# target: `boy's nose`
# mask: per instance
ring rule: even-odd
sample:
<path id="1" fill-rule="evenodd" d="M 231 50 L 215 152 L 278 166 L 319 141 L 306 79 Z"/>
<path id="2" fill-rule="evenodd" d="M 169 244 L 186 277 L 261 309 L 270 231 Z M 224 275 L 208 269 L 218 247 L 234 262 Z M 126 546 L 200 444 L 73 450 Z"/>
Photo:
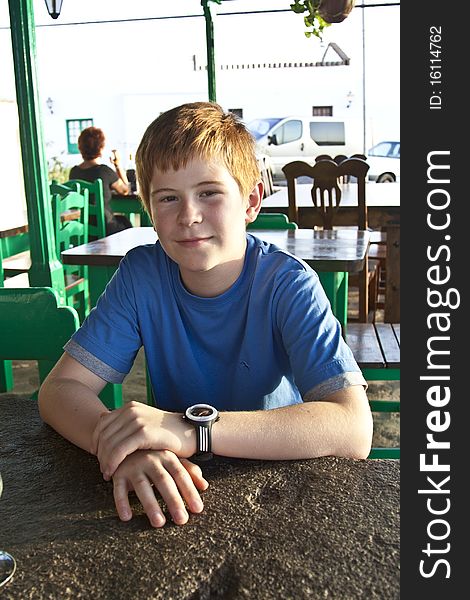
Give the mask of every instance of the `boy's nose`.
<path id="1" fill-rule="evenodd" d="M 200 223 L 202 220 L 202 215 L 198 203 L 190 199 L 186 199 L 181 202 L 180 209 L 178 217 L 179 223 L 185 226 L 190 226 L 195 223 Z"/>

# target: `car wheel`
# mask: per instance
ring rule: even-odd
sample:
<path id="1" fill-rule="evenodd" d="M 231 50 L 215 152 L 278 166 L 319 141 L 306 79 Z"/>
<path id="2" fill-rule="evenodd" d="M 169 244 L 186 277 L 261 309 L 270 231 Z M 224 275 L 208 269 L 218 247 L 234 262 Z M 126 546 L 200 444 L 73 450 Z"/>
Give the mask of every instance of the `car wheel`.
<path id="1" fill-rule="evenodd" d="M 376 181 L 378 183 L 384 183 L 395 182 L 395 178 L 392 174 L 388 173 L 384 173 L 379 176 Z"/>

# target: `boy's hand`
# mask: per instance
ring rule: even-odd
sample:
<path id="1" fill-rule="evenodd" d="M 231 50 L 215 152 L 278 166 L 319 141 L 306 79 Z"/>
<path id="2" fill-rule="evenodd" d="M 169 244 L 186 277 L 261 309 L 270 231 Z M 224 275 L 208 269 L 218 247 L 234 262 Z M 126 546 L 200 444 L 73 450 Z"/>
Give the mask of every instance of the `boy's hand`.
<path id="1" fill-rule="evenodd" d="M 206 490 L 209 484 L 203 477 L 200 467 L 185 459 L 179 459 L 174 453 L 167 451 L 139 450 L 126 457 L 113 475 L 114 497 L 116 507 L 120 520 L 127 521 L 133 518 L 128 496 L 129 491 L 135 491 L 153 527 L 162 527 L 165 523 L 165 517 L 155 495 L 155 488 L 161 495 L 163 500 L 166 504 L 174 522 L 179 525 L 185 524 L 189 519 L 184 500 L 190 512 L 197 513 L 203 511 L 203 504 L 198 490 Z"/>
<path id="2" fill-rule="evenodd" d="M 196 450 L 196 440 L 194 428 L 188 423 L 184 421 L 181 414 L 166 412 L 139 402 L 129 402 L 122 408 L 101 414 L 93 433 L 93 452 L 98 458 L 101 470 L 105 479 L 109 480 L 124 459 L 139 449 L 158 450 L 169 450 L 178 456 L 186 458 L 191 456 Z"/>

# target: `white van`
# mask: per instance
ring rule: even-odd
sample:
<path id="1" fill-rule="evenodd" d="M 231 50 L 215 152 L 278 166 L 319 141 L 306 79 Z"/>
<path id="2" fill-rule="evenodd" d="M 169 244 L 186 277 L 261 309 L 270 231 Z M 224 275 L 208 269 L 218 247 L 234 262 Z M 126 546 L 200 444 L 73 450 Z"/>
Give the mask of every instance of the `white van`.
<path id="1" fill-rule="evenodd" d="M 274 179 L 284 179 L 282 167 L 289 162 L 296 160 L 302 160 L 313 165 L 315 161 L 315 157 L 322 154 L 327 154 L 333 157 L 340 154 L 349 155 L 356 153 L 361 153 L 361 139 L 360 135 L 353 136 L 350 123 L 334 117 L 306 117 L 291 116 L 282 118 L 261 118 L 248 122 L 247 127 L 255 138 L 258 153 L 270 156 Z"/>

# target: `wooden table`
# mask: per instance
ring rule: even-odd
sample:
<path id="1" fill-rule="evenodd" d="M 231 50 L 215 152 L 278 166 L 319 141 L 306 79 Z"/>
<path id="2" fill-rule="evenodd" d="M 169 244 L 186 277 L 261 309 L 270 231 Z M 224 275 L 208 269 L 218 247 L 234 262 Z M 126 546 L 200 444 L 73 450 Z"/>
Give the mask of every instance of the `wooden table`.
<path id="1" fill-rule="evenodd" d="M 134 496 L 130 501 L 136 512 L 131 522 L 120 522 L 115 513 L 111 483 L 103 480 L 95 458 L 66 441 L 39 420 L 36 402 L 11 394 L 0 394 L 0 466 L 5 487 L 0 502 L 0 548 L 15 556 L 18 571 L 0 593 L 2 600 L 78 598 L 133 600 L 154 600 L 210 598 L 231 598 L 252 600 L 326 598 L 356 600 L 397 600 L 400 595 L 400 527 L 399 506 L 400 462 L 396 460 L 352 460 L 329 457 L 294 461 L 257 461 L 218 458 L 201 468 L 210 484 L 202 496 L 206 507 L 200 515 L 192 515 L 185 526 L 175 526 L 169 518 L 163 529 L 152 529 Z"/>
<path id="2" fill-rule="evenodd" d="M 400 222 L 400 183 L 377 184 L 368 182 L 366 186 L 366 201 L 368 209 L 369 227 L 376 229 L 391 224 L 396 224 Z M 298 183 L 296 190 L 296 203 L 299 210 L 299 226 L 304 228 L 322 224 L 321 216 L 317 214 L 313 205 L 310 192 L 312 188 L 311 184 L 305 183 Z M 335 225 L 347 225 L 356 224 L 353 213 L 357 203 L 356 183 L 340 184 L 342 196 L 339 210 L 335 218 Z M 282 212 L 288 215 L 288 198 L 287 187 L 283 187 L 274 193 L 262 200 L 262 212 Z"/>
<path id="3" fill-rule="evenodd" d="M 351 230 L 315 231 L 311 229 L 298 229 L 289 231 L 267 230 L 249 232 L 267 241 L 275 244 L 304 260 L 319 273 L 320 278 L 331 303 L 333 311 L 345 330 L 347 320 L 348 272 L 359 272 L 364 267 L 364 260 L 370 237 L 370 232 Z M 119 263 L 128 251 L 137 246 L 156 242 L 158 236 L 151 227 L 137 227 L 128 229 L 95 241 L 65 251 L 61 253 L 63 264 L 89 265 L 90 297 L 93 307 Z"/>

